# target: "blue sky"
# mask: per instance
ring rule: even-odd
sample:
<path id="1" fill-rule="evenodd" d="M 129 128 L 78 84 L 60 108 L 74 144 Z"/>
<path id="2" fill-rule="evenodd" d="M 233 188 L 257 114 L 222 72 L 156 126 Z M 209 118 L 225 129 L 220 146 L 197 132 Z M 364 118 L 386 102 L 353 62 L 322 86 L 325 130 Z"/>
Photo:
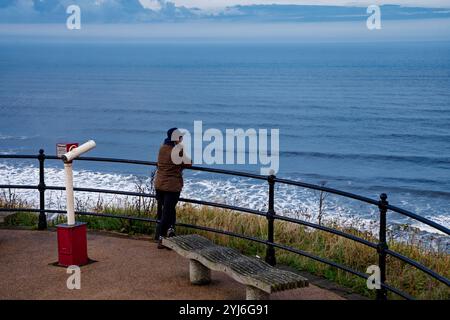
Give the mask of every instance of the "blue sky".
<path id="1" fill-rule="evenodd" d="M 236 0 L 73 0 L 0 0 L 0 23 L 56 23 L 63 22 L 66 18 L 66 8 L 72 4 L 78 4 L 81 8 L 84 22 L 91 23 L 133 23 L 206 20 L 211 21 L 235 21 L 258 22 L 276 21 L 287 22 L 322 21 L 350 21 L 362 18 L 366 15 L 366 7 L 370 4 L 393 4 L 397 6 L 384 6 L 382 12 L 385 19 L 414 19 L 450 17 L 450 0 L 392 0 L 388 1 L 346 0 Z"/>

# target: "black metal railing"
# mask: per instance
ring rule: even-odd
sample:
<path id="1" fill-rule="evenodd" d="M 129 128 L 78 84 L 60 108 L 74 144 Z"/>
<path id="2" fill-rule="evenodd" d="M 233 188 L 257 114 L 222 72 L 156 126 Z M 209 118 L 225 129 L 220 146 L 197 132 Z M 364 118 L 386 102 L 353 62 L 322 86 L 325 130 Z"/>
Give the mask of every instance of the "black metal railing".
<path id="1" fill-rule="evenodd" d="M 188 169 L 198 171 L 250 178 L 268 182 L 268 210 L 264 212 L 259 210 L 224 204 L 193 199 L 179 198 L 183 202 L 221 208 L 267 217 L 267 240 L 208 227 L 182 223 L 177 223 L 178 226 L 226 235 L 251 241 L 266 245 L 266 255 L 265 260 L 272 265 L 276 265 L 275 248 L 280 249 L 303 256 L 328 265 L 368 280 L 368 275 L 328 259 L 317 256 L 308 252 L 277 243 L 274 238 L 274 221 L 279 220 L 314 228 L 360 243 L 376 250 L 378 255 L 378 265 L 380 269 L 381 288 L 377 290 L 376 298 L 380 300 L 387 300 L 387 290 L 407 299 L 414 299 L 411 296 L 391 286 L 386 283 L 386 259 L 388 255 L 400 260 L 425 273 L 436 280 L 450 287 L 450 281 L 444 276 L 407 257 L 389 249 L 386 238 L 387 222 L 387 211 L 393 211 L 418 221 L 436 229 L 447 235 L 450 235 L 449 229 L 430 220 L 409 211 L 393 206 L 388 203 L 386 194 L 380 194 L 380 200 L 375 200 L 348 192 L 313 184 L 278 178 L 273 175 L 265 176 L 249 173 L 193 166 Z M 277 215 L 274 208 L 275 190 L 275 183 L 295 186 L 330 193 L 378 207 L 380 216 L 379 221 L 379 234 L 378 243 L 374 243 L 354 235 L 335 229 L 303 220 Z M 67 213 L 63 210 L 45 209 L 45 190 L 66 190 L 62 186 L 46 186 L 45 181 L 45 160 L 60 160 L 57 156 L 46 156 L 42 148 L 37 155 L 0 155 L 0 159 L 37 159 L 39 163 L 39 185 L 0 185 L 0 189 L 4 188 L 13 189 L 30 189 L 39 191 L 39 209 L 21 208 L 0 208 L 3 212 L 7 211 L 14 212 L 18 211 L 39 213 L 38 229 L 43 230 L 47 228 L 47 222 L 46 213 L 62 214 Z M 73 188 L 78 192 L 90 192 L 131 196 L 155 198 L 155 194 L 128 191 L 88 188 Z M 135 160 L 93 157 L 81 157 L 76 161 L 91 161 L 130 164 L 149 166 L 156 166 L 156 162 Z M 159 221 L 152 218 L 78 211 L 75 214 L 82 215 L 123 219 L 155 223 Z"/>

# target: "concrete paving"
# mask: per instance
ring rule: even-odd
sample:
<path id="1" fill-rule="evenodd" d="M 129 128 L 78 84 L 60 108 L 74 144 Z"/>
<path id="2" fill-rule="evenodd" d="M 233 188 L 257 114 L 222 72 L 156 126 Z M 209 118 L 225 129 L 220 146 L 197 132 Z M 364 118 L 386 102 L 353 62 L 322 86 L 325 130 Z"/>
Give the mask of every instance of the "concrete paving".
<path id="1" fill-rule="evenodd" d="M 66 282 L 69 276 L 64 268 L 50 265 L 57 261 L 57 232 L 0 229 L 0 299 L 152 299 L 177 300 L 181 299 L 204 300 L 238 300 L 245 299 L 245 287 L 222 273 L 212 272 L 212 283 L 205 286 L 194 286 L 189 283 L 189 261 L 179 256 L 173 251 L 157 249 L 154 242 L 88 232 L 88 252 L 90 258 L 98 262 L 81 267 L 81 290 L 67 290 Z M 327 300 L 344 299 L 333 292 L 311 285 L 309 287 L 272 294 L 271 299 L 302 300 Z"/>

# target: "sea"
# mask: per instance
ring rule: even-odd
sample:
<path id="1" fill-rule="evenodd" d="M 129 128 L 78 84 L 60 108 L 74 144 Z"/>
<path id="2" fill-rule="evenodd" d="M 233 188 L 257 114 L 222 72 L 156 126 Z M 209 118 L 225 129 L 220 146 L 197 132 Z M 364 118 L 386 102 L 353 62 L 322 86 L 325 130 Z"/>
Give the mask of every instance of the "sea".
<path id="1" fill-rule="evenodd" d="M 450 227 L 450 43 L 427 41 L 416 42 L 338 43 L 277 43 L 127 42 L 80 42 L 0 41 L 0 155 L 37 154 L 42 147 L 47 155 L 56 155 L 56 143 L 96 141 L 97 147 L 88 154 L 94 156 L 156 161 L 159 148 L 169 128 L 178 127 L 193 131 L 194 121 L 202 121 L 203 129 L 279 129 L 279 177 L 321 185 L 377 199 L 385 192 L 390 203 Z M 277 184 L 275 190 L 275 208 L 277 213 L 317 222 L 318 218 L 376 231 L 379 208 L 358 201 L 302 188 Z M 268 182 L 224 175 L 185 170 L 183 197 L 267 210 Z M 120 190 L 135 190 L 138 183 L 149 183 L 153 167 L 137 165 L 79 161 L 74 163 L 75 186 Z M 38 184 L 37 160 L 0 159 L 0 184 Z M 434 237 L 440 235 L 434 229 L 390 211 L 387 222 L 396 229 L 409 226 Z M 63 186 L 63 162 L 49 159 L 46 163 L 46 184 Z M 259 173 L 261 164 L 210 165 L 204 167 Z M 62 193 L 47 191 L 47 202 L 50 207 L 61 207 Z M 30 202 L 37 202 L 37 192 L 32 190 L 15 190 Z M 92 195 L 77 193 L 79 199 L 91 199 Z"/>

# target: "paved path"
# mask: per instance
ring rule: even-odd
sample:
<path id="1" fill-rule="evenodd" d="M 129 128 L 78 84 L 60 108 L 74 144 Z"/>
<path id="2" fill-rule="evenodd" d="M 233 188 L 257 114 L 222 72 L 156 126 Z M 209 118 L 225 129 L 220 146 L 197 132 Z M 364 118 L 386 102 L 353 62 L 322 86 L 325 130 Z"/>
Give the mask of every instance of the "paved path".
<path id="1" fill-rule="evenodd" d="M 188 261 L 170 250 L 158 250 L 154 242 L 88 233 L 88 250 L 90 258 L 99 261 L 81 268 L 81 290 L 67 290 L 66 281 L 69 275 L 64 268 L 49 265 L 57 260 L 57 239 L 56 232 L 0 229 L 0 299 L 183 299 L 204 300 L 227 299 L 231 300 L 245 299 L 245 287 L 221 273 L 212 272 L 212 283 L 207 286 L 192 286 L 189 281 Z M 273 294 L 271 299 L 343 299 L 335 293 L 310 285 L 310 287 Z"/>

